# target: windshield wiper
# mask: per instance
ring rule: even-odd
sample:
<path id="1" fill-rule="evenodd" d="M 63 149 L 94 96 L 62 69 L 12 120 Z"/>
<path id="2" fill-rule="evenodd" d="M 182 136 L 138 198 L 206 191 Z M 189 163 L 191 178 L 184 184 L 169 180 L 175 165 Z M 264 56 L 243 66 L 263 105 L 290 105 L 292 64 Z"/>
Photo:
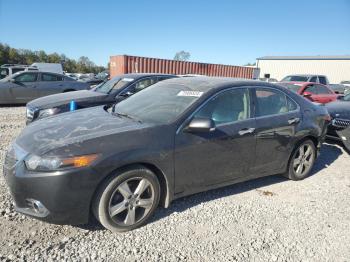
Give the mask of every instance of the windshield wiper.
<path id="1" fill-rule="evenodd" d="M 120 117 L 125 117 L 131 119 L 140 123 L 141 123 L 143 122 L 139 119 L 136 119 L 135 117 L 125 113 L 115 112 L 113 112 L 111 113 Z"/>

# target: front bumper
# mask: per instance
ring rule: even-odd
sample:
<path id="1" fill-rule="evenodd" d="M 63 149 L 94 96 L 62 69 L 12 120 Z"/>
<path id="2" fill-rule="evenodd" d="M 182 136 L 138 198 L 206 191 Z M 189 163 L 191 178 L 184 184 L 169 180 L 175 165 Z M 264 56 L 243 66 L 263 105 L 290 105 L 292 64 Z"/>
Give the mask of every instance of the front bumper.
<path id="1" fill-rule="evenodd" d="M 72 169 L 63 171 L 49 172 L 32 172 L 27 170 L 22 157 L 12 153 L 9 151 L 6 156 L 4 167 L 5 180 L 9 187 L 15 206 L 15 210 L 26 215 L 51 223 L 58 224 L 84 224 L 88 222 L 90 211 L 90 204 L 95 190 L 99 182 L 98 176 L 92 168 Z"/>

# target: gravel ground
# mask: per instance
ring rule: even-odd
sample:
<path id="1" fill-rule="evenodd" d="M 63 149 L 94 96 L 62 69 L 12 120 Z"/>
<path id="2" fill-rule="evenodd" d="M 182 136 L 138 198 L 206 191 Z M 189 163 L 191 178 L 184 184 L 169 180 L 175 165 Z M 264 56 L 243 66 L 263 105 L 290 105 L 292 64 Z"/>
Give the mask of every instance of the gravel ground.
<path id="1" fill-rule="evenodd" d="M 167 209 L 160 208 L 151 222 L 142 228 L 123 234 L 113 234 L 94 224 L 81 227 L 51 225 L 28 218 L 14 212 L 10 197 L 2 175 L 2 167 L 5 150 L 9 143 L 24 127 L 25 107 L 1 107 L 0 113 L 0 261 L 19 260 L 33 261 L 62 260 L 75 261 L 79 260 L 152 261 L 176 261 L 180 260 L 195 261 L 350 261 L 350 165 L 349 156 L 340 146 L 333 144 L 325 144 L 311 176 L 303 181 L 295 182 L 287 180 L 279 176 L 273 176 L 243 183 L 177 200 Z"/>

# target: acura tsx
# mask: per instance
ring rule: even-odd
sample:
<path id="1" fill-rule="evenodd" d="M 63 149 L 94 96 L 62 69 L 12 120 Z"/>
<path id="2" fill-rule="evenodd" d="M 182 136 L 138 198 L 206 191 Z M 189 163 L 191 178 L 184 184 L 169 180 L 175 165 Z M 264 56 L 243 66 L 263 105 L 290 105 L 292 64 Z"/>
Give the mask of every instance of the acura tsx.
<path id="1" fill-rule="evenodd" d="M 262 82 L 224 78 L 190 77 L 169 79 L 158 83 L 111 107 L 102 106 L 69 112 L 39 120 L 26 127 L 12 144 L 5 157 L 4 174 L 18 212 L 52 223 L 63 224 L 86 224 L 92 213 L 105 228 L 115 232 L 120 232 L 134 229 L 146 223 L 159 204 L 168 208 L 172 200 L 188 195 L 268 175 L 282 174 L 293 180 L 303 179 L 310 173 L 325 135 L 329 117 L 325 107 L 316 106 L 302 97 L 278 85 Z"/>

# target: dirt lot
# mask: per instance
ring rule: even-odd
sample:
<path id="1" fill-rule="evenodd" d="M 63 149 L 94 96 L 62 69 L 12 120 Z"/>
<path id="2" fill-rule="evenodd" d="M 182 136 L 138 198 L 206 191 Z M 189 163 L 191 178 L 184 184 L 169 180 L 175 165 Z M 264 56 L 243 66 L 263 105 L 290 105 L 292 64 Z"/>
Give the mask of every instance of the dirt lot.
<path id="1" fill-rule="evenodd" d="M 64 260 L 75 261 L 80 260 L 151 261 L 158 260 L 177 261 L 182 260 L 199 261 L 350 261 L 350 157 L 340 146 L 333 144 L 325 144 L 311 176 L 303 181 L 295 182 L 287 180 L 279 176 L 268 177 L 200 194 L 175 201 L 169 209 L 159 209 L 151 223 L 137 230 L 122 234 L 112 234 L 96 224 L 80 227 L 50 225 L 25 217 L 14 212 L 10 197 L 2 175 L 2 166 L 6 147 L 24 127 L 25 107 L 1 107 L 0 113 L 0 261 L 23 260 L 31 261 Z"/>

